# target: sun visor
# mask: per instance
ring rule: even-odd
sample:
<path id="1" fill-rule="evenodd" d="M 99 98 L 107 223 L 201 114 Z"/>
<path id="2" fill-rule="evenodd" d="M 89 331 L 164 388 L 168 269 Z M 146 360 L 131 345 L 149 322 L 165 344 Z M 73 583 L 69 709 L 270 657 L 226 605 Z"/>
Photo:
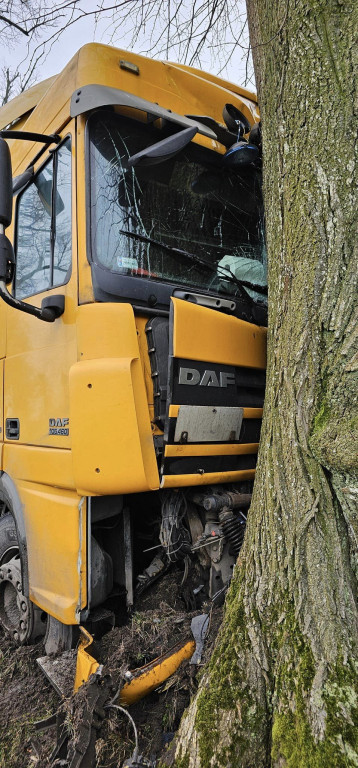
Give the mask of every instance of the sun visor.
<path id="1" fill-rule="evenodd" d="M 148 119 L 155 118 L 153 119 L 161 118 L 179 125 L 185 128 L 190 127 L 197 128 L 198 132 L 212 139 L 217 140 L 217 136 L 211 128 L 197 121 L 175 113 L 165 108 L 141 98 L 133 94 L 117 89 L 97 84 L 85 86 L 76 90 L 72 96 L 70 110 L 71 117 L 76 117 L 86 112 L 100 107 L 113 105 L 127 107 L 139 110 L 147 113 Z"/>

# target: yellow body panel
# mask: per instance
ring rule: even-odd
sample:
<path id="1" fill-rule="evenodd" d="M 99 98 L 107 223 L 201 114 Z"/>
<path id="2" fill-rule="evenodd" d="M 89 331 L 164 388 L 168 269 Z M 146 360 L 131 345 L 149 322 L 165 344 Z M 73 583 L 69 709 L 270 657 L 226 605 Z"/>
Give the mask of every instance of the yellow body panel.
<path id="1" fill-rule="evenodd" d="M 73 461 L 76 486 L 81 493 L 101 494 L 128 493 L 158 489 L 159 478 L 153 443 L 143 371 L 141 364 L 133 308 L 128 304 L 107 304 L 83 305 L 79 310 L 78 327 L 78 345 L 80 362 L 72 367 L 70 373 L 70 421 L 72 433 Z"/>
<path id="2" fill-rule="evenodd" d="M 141 404 L 145 405 L 142 390 L 144 386 L 139 359 L 123 358 L 104 358 L 99 360 L 88 361 L 74 365 L 70 372 L 71 411 L 70 420 L 72 427 L 73 453 L 73 461 L 76 487 L 84 494 L 105 494 L 130 493 L 151 490 L 160 487 L 152 440 L 148 409 L 146 409 L 146 424 L 141 424 L 140 417 Z"/>
<path id="3" fill-rule="evenodd" d="M 260 369 L 266 369 L 266 329 L 257 326 L 231 316 L 225 315 L 207 308 L 178 299 L 172 298 L 174 309 L 174 327 L 173 350 L 174 357 L 208 361 L 216 363 Z"/>
<path id="4" fill-rule="evenodd" d="M 6 442 L 3 448 L 4 453 L 3 468 L 9 476 L 17 479 L 64 489 L 71 490 L 75 490 L 71 452 L 66 450 L 23 445 L 12 442 Z"/>
<path id="5" fill-rule="evenodd" d="M 215 456 L 232 455 L 255 454 L 258 450 L 258 443 L 254 443 L 250 444 L 189 444 L 184 444 L 166 445 L 164 453 L 165 457 L 198 456 Z"/>
<path id="6" fill-rule="evenodd" d="M 0 108 L 0 129 L 3 129 L 15 120 L 18 121 L 22 117 L 33 110 L 47 91 L 51 85 L 58 77 L 55 75 L 35 85 L 19 95 Z M 18 130 L 18 125 L 16 125 L 16 130 Z"/>
<path id="7" fill-rule="evenodd" d="M 256 93 L 222 78 L 197 68 L 182 64 L 169 62 L 174 68 L 182 70 L 187 73 L 195 75 L 230 91 L 230 92 L 240 96 L 240 98 L 245 98 L 254 105 L 258 105 Z"/>
<path id="8" fill-rule="evenodd" d="M 202 475 L 197 474 L 175 475 L 163 475 L 161 482 L 161 488 L 176 488 L 188 486 L 213 485 L 223 483 L 231 483 L 249 480 L 253 480 L 255 476 L 255 469 L 248 469 L 246 470 L 230 471 L 226 472 L 206 473 Z"/>
<path id="9" fill-rule="evenodd" d="M 94 296 L 90 263 L 87 257 L 87 241 L 86 218 L 84 214 L 79 216 L 77 222 L 78 246 L 78 301 L 79 305 L 94 302 Z M 77 202 L 78 210 L 84 212 L 86 209 L 86 188 L 85 179 L 86 169 L 85 146 L 85 134 L 86 122 L 84 116 L 78 116 L 77 121 L 77 163 L 76 163 L 78 183 L 77 188 Z"/>
<path id="10" fill-rule="evenodd" d="M 94 303 L 79 307 L 77 318 L 78 357 L 80 361 L 96 360 L 103 358 L 139 358 L 139 351 L 135 319 L 132 306 L 128 303 Z"/>
<path id="11" fill-rule="evenodd" d="M 1 448 L 4 438 L 4 424 L 3 412 L 4 378 L 4 360 L 0 360 L 0 438 Z M 3 467 L 2 462 L 1 460 L 0 469 L 4 468 Z"/>
<path id="12" fill-rule="evenodd" d="M 76 359 L 76 344 L 73 331 L 71 343 L 56 343 L 56 337 L 62 336 L 63 329 L 59 323 L 56 328 L 49 327 L 55 332 L 51 341 L 51 333 L 48 329 L 48 346 L 38 348 L 28 343 L 26 352 L 26 338 L 24 338 L 23 352 L 7 358 L 5 365 L 5 418 L 18 418 L 20 422 L 20 437 L 21 443 L 58 448 L 70 448 L 71 440 L 71 432 L 67 436 L 49 434 L 49 420 L 55 418 L 69 418 L 69 396 L 68 379 L 69 369 Z M 13 323 L 12 330 L 18 330 L 22 323 Z M 35 343 L 39 336 L 35 334 L 31 337 Z M 33 322 L 39 322 L 34 317 Z"/>
<path id="13" fill-rule="evenodd" d="M 257 108 L 255 103 L 248 98 L 249 92 L 237 87 L 233 89 L 228 81 L 221 80 L 198 70 L 193 68 L 185 68 L 179 65 L 168 63 L 169 71 L 167 76 L 172 78 L 173 85 L 180 94 L 186 96 L 189 100 L 193 93 L 195 95 L 197 102 L 195 114 L 200 116 L 208 113 L 201 111 L 204 105 L 208 105 L 214 87 L 219 85 L 220 89 L 225 96 L 225 103 L 230 103 L 232 97 L 239 97 L 241 102 L 241 110 L 248 119 L 251 124 L 255 121 L 255 115 L 257 115 Z M 217 113 L 215 101 L 211 106 L 210 112 L 218 122 L 223 122 L 222 110 Z"/>
<path id="14" fill-rule="evenodd" d="M 6 329 L 7 309 L 6 304 L 2 301 L 0 301 L 0 359 L 5 357 L 6 351 Z"/>
<path id="15" fill-rule="evenodd" d="M 25 482 L 17 481 L 17 487 L 24 511 L 28 556 L 30 597 L 33 602 L 65 624 L 79 623 L 79 612 L 85 607 L 87 598 L 86 589 L 86 502 L 73 492 Z"/>

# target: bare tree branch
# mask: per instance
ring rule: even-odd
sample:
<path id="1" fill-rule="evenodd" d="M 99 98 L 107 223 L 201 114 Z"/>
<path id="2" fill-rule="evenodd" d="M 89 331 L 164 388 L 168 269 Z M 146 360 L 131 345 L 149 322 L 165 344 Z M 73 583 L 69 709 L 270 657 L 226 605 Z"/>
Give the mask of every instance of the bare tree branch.
<path id="1" fill-rule="evenodd" d="M 93 19 L 94 29 L 97 33 L 101 24 L 101 37 L 107 43 L 123 47 L 123 29 L 126 35 L 126 47 L 152 57 L 166 57 L 192 66 L 211 68 L 221 75 L 240 48 L 245 49 L 247 81 L 250 82 L 251 69 L 251 59 L 248 53 L 246 19 L 243 0 L 161 0 L 122 0 L 115 2 L 108 0 L 44 0 L 7 0 L 0 9 L 0 33 L 5 47 L 13 49 L 23 37 L 27 38 L 27 52 L 18 65 L 19 76 L 16 80 L 16 87 L 22 91 L 36 76 L 40 63 L 45 61 L 53 46 L 64 31 L 86 19 Z M 2 89 L 3 98 L 9 98 L 6 76 Z"/>
<path id="2" fill-rule="evenodd" d="M 15 28 L 22 33 L 27 36 L 29 36 L 29 32 L 25 29 L 24 29 L 19 25 L 10 19 L 9 19 L 2 15 L 0 15 L 0 20 L 3 21 L 10 26 L 14 27 Z"/>

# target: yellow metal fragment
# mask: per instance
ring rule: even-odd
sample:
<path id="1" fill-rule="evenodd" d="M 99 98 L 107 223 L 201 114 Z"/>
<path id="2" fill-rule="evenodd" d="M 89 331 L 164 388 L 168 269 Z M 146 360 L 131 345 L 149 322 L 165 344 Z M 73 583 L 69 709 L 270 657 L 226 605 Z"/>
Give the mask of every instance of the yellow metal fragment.
<path id="1" fill-rule="evenodd" d="M 124 685 L 120 693 L 120 704 L 127 706 L 131 705 L 150 693 L 169 678 L 178 668 L 183 661 L 191 658 L 195 650 L 196 645 L 194 640 L 183 643 L 179 643 L 168 651 L 167 653 L 157 658 L 148 664 L 131 672 L 134 678 Z"/>
<path id="2" fill-rule="evenodd" d="M 90 633 L 81 626 L 80 628 L 81 634 L 77 655 L 76 671 L 74 685 L 74 692 L 77 692 L 80 686 L 88 680 L 90 676 L 96 672 L 99 666 L 98 662 L 85 650 L 92 644 L 93 638 Z"/>
<path id="3" fill-rule="evenodd" d="M 144 666 L 130 672 L 132 679 L 123 686 L 120 693 L 120 704 L 128 707 L 153 691 L 175 673 L 183 661 L 191 658 L 195 650 L 196 645 L 194 639 L 176 644 L 166 653 Z M 93 641 L 92 635 L 80 626 L 81 634 L 77 656 L 77 662 L 74 686 L 74 692 L 98 670 L 99 663 L 86 651 Z"/>

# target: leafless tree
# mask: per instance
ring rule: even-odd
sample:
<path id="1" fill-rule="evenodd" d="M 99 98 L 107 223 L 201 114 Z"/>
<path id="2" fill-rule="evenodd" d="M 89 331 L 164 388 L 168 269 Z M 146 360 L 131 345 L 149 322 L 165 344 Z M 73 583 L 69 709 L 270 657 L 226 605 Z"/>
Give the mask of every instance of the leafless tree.
<path id="1" fill-rule="evenodd" d="M 87 18 L 93 18 L 94 31 L 101 23 L 102 39 L 114 45 L 121 45 L 125 24 L 130 47 L 145 55 L 174 59 L 193 66 L 202 66 L 203 56 L 211 58 L 216 73 L 220 74 L 231 61 L 240 45 L 247 60 L 249 51 L 247 36 L 245 3 L 232 0 L 122 0 L 113 3 L 109 0 L 99 0 L 93 3 L 82 0 L 9 0 L 0 5 L 0 38 L 4 47 L 11 52 L 21 39 L 26 41 L 27 51 L 21 62 L 9 70 L 11 85 L 9 90 L 6 77 L 2 92 L 3 103 L 11 97 L 15 90 L 21 91 L 28 87 L 36 77 L 37 66 L 47 55 L 63 31 Z M 247 66 L 247 79 L 251 75 Z"/>

